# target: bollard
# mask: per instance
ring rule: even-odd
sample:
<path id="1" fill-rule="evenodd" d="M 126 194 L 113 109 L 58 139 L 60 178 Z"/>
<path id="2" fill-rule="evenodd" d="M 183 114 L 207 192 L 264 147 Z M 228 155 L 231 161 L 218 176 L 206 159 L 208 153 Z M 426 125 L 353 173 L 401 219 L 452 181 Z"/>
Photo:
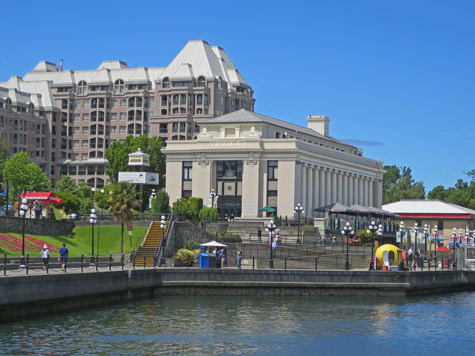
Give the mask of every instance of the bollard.
<path id="1" fill-rule="evenodd" d="M 82 254 L 81 257 L 81 272 L 83 272 L 84 264 L 84 254 Z"/>
<path id="2" fill-rule="evenodd" d="M 96 273 L 98 271 L 99 263 L 99 258 L 98 255 L 95 262 L 97 263 L 95 263 L 96 269 Z"/>
<path id="3" fill-rule="evenodd" d="M 111 272 L 112 262 L 112 254 L 110 254 L 109 257 L 109 269 Z"/>
<path id="4" fill-rule="evenodd" d="M 6 276 L 7 266 L 7 254 L 4 254 L 4 276 Z"/>
<path id="5" fill-rule="evenodd" d="M 124 269 L 124 256 L 122 253 L 121 260 L 121 267 L 123 271 Z"/>
<path id="6" fill-rule="evenodd" d="M 252 268 L 254 271 L 255 267 L 255 258 L 253 255 L 252 259 L 253 263 L 252 261 Z"/>
<path id="7" fill-rule="evenodd" d="M 26 273 L 28 276 L 29 268 L 29 254 L 27 254 L 26 263 Z"/>
<path id="8" fill-rule="evenodd" d="M 143 262 L 144 264 L 144 270 L 146 267 L 146 254 L 144 254 Z"/>
<path id="9" fill-rule="evenodd" d="M 284 262 L 284 270 L 287 270 L 287 257 L 285 257 Z"/>
<path id="10" fill-rule="evenodd" d="M 315 271 L 317 271 L 318 262 L 318 258 L 316 256 L 315 261 Z"/>

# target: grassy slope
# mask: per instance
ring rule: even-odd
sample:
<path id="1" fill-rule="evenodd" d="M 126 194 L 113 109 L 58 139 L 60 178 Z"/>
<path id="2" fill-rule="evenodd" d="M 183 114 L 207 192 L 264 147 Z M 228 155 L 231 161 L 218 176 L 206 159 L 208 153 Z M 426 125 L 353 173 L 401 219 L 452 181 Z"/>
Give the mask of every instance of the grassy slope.
<path id="1" fill-rule="evenodd" d="M 83 227 L 75 227 L 71 233 L 67 235 L 45 236 L 26 234 L 42 241 L 53 245 L 59 248 L 64 242 L 69 250 L 70 257 L 80 257 L 82 253 L 86 256 L 91 256 L 92 231 L 90 226 L 85 226 Z M 99 252 L 100 256 L 106 256 L 112 253 L 120 253 L 121 230 L 120 226 L 100 226 L 100 235 Z M 130 241 L 127 228 L 124 228 L 124 253 L 128 253 L 141 244 L 148 228 L 147 226 L 133 226 L 132 242 Z M 0 252 L 2 256 L 6 253 L 9 256 L 21 256 L 21 251 L 13 251 L 1 247 Z M 25 254 L 29 253 L 31 257 L 41 257 L 40 251 L 30 250 L 32 251 L 25 250 Z M 98 230 L 96 225 L 94 233 L 95 254 L 97 254 Z M 22 234 L 10 233 L 12 235 L 22 238 Z M 0 232 L 2 234 L 6 234 L 9 232 Z"/>

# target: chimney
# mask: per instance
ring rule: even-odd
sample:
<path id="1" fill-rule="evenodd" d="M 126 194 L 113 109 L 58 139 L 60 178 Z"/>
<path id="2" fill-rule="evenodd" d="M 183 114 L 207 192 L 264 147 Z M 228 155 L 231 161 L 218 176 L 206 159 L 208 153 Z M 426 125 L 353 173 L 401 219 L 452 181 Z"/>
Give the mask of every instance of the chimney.
<path id="1" fill-rule="evenodd" d="M 60 59 L 60 62 L 59 71 L 63 71 L 63 61 L 64 63 L 63 59 Z"/>
<path id="2" fill-rule="evenodd" d="M 330 121 L 328 117 L 323 115 L 308 115 L 307 119 L 308 121 L 308 128 L 317 132 L 325 136 L 329 136 L 329 123 Z"/>

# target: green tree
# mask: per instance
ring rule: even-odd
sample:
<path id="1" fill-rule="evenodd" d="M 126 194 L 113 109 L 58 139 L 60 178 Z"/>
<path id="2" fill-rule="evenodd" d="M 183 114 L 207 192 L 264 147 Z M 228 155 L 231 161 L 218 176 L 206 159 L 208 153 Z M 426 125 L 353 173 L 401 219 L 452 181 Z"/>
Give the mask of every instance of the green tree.
<path id="1" fill-rule="evenodd" d="M 152 212 L 155 213 L 169 213 L 170 209 L 169 204 L 169 198 L 168 194 L 164 191 L 159 191 L 156 196 L 156 197 L 152 199 Z"/>
<path id="2" fill-rule="evenodd" d="M 78 196 L 72 193 L 68 192 L 58 192 L 54 195 L 61 199 L 61 203 L 55 206 L 57 208 L 64 209 L 64 210 L 67 214 L 74 213 L 78 213 L 80 210 L 81 202 Z"/>
<path id="3" fill-rule="evenodd" d="M 213 222 L 218 220 L 218 216 L 217 209 L 213 207 L 205 207 L 207 208 L 202 208 L 199 213 L 199 219 L 202 221 Z"/>
<path id="4" fill-rule="evenodd" d="M 38 165 L 29 162 L 30 158 L 25 152 L 19 152 L 12 156 L 10 159 L 5 162 L 4 177 L 5 180 L 9 181 L 12 194 L 13 197 L 17 199 L 22 191 L 43 191 L 51 189 L 51 182 Z"/>
<path id="5" fill-rule="evenodd" d="M 123 182 L 125 183 L 118 183 L 113 185 L 112 192 L 108 198 L 110 205 L 108 212 L 112 214 L 116 220 L 121 221 L 121 253 L 123 253 L 124 231 L 124 223 L 132 221 L 132 209 L 136 209 L 140 208 L 140 202 L 137 197 L 137 193 L 134 186 L 132 184 Z"/>
<path id="6" fill-rule="evenodd" d="M 189 217 L 192 221 L 197 222 L 199 221 L 199 213 L 200 211 L 203 207 L 203 199 L 198 197 L 190 197 L 188 201 L 189 207 L 188 211 L 189 213 Z"/>
<path id="7" fill-rule="evenodd" d="M 471 209 L 475 209 L 475 169 L 464 173 L 469 177 L 469 181 L 467 182 L 462 179 L 458 179 L 456 183 L 453 187 L 446 188 L 441 185 L 434 187 L 432 191 L 429 192 L 428 197 L 430 199 L 434 199 L 443 200 L 449 202 Z"/>
<path id="8" fill-rule="evenodd" d="M 5 162 L 7 161 L 9 154 L 9 150 L 7 146 L 5 144 L 3 140 L 0 140 L 0 182 L 3 182 L 3 173 L 5 166 Z"/>
<path id="9" fill-rule="evenodd" d="M 188 199 L 184 198 L 181 198 L 172 204 L 172 212 L 174 213 L 178 220 L 186 220 L 190 219 L 190 208 Z"/>
<path id="10" fill-rule="evenodd" d="M 80 201 L 79 213 L 82 215 L 90 214 L 90 212 L 93 207 L 92 193 L 91 188 L 86 182 L 81 182 L 83 183 L 79 183 L 76 193 Z"/>
<path id="11" fill-rule="evenodd" d="M 78 191 L 78 186 L 75 180 L 73 179 L 68 175 L 62 175 L 60 179 L 56 184 L 57 192 L 74 194 Z"/>
<path id="12" fill-rule="evenodd" d="M 383 204 L 386 204 L 404 199 L 425 199 L 425 190 L 422 182 L 415 182 L 412 176 L 412 170 L 407 167 L 400 167 L 394 166 L 385 166 L 384 168 L 386 172 L 383 178 Z"/>
<path id="13" fill-rule="evenodd" d="M 128 166 L 129 154 L 135 152 L 140 148 L 141 148 L 143 152 L 150 155 L 150 166 L 146 167 L 143 167 L 143 171 L 158 173 L 160 176 L 159 189 L 164 187 L 165 161 L 164 157 L 161 152 L 162 144 L 161 137 L 147 137 L 147 135 L 143 135 L 136 137 L 130 135 L 126 137 L 125 141 L 121 143 L 117 141 L 113 142 L 107 151 L 106 156 L 109 163 L 106 172 L 112 182 L 118 182 L 118 173 L 122 171 L 126 172 L 134 170 L 134 167 Z"/>

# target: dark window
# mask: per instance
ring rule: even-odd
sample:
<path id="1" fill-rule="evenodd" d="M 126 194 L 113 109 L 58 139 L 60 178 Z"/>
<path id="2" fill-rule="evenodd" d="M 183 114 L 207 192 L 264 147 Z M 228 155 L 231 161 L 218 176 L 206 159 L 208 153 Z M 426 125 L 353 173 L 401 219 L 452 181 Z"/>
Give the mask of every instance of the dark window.
<path id="1" fill-rule="evenodd" d="M 192 180 L 192 162 L 188 161 L 184 161 L 186 162 L 183 162 L 183 180 L 188 181 Z"/>
<path id="2" fill-rule="evenodd" d="M 268 161 L 268 180 L 277 180 L 278 178 L 278 161 L 274 160 L 270 160 L 272 161 Z"/>

